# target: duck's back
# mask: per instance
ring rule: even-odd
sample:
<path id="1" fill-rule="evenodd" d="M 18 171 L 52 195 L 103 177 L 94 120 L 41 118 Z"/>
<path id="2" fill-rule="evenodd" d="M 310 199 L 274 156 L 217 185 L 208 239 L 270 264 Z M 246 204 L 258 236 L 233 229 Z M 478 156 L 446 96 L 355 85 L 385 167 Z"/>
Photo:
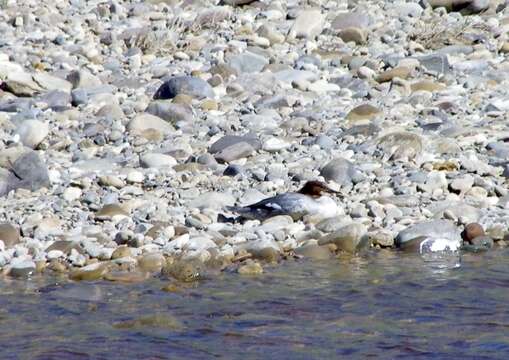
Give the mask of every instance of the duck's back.
<path id="1" fill-rule="evenodd" d="M 280 215 L 289 215 L 296 219 L 300 218 L 305 215 L 311 210 L 313 199 L 306 195 L 291 192 L 291 193 L 280 194 L 260 201 L 248 206 L 237 208 L 229 208 L 235 211 L 247 218 L 257 219 L 261 220 L 270 217 Z"/>

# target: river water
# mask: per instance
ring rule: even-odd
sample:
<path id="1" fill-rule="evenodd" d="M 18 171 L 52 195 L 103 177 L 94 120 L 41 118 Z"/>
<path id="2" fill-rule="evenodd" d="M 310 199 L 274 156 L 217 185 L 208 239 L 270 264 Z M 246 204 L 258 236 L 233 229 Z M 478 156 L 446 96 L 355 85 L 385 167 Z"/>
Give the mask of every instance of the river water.
<path id="1" fill-rule="evenodd" d="M 317 262 L 300 260 L 288 261 L 273 267 L 266 267 L 263 276 L 248 277 L 226 272 L 212 278 L 190 284 L 177 284 L 171 292 L 161 290 L 170 281 L 157 278 L 135 284 L 122 284 L 103 281 L 95 282 L 72 282 L 65 279 L 42 276 L 26 280 L 12 280 L 5 278 L 0 282 L 0 359 L 200 359 L 215 358 L 238 359 L 308 359 L 359 358 L 508 359 L 509 351 L 509 248 L 482 254 L 463 254 L 460 268 L 445 268 L 423 261 L 417 256 L 385 251 L 363 257 L 345 258 Z"/>

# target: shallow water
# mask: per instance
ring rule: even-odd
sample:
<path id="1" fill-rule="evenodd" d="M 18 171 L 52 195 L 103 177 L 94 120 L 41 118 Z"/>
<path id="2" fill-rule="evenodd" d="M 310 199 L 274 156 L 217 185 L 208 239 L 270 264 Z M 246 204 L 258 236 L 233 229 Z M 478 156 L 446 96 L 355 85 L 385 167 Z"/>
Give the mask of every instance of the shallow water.
<path id="1" fill-rule="evenodd" d="M 331 260 L 327 262 L 289 261 L 274 267 L 266 267 L 266 273 L 256 277 L 245 277 L 228 273 L 190 285 L 179 285 L 174 293 L 160 290 L 169 281 L 155 278 L 139 284 L 122 284 L 107 282 L 70 282 L 64 279 L 37 277 L 27 281 L 3 279 L 0 284 L 0 359 L 172 359 L 179 358 L 194 359 L 213 358 L 246 359 L 272 358 L 283 359 L 365 358 L 420 358 L 509 359 L 509 248 L 479 255 L 463 255 L 461 268 L 444 269 L 413 256 L 387 251 L 361 258 Z"/>

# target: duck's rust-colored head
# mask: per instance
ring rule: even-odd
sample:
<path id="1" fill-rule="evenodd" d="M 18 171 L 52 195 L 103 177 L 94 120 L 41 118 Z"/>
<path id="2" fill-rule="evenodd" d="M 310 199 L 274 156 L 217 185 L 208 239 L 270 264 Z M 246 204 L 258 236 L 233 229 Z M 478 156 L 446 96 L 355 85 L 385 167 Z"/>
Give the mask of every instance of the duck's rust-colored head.
<path id="1" fill-rule="evenodd" d="M 318 197 L 322 195 L 322 193 L 328 193 L 339 194 L 339 192 L 331 189 L 325 183 L 318 181 L 307 181 L 305 184 L 298 192 L 299 193 L 307 195 L 314 197 Z"/>

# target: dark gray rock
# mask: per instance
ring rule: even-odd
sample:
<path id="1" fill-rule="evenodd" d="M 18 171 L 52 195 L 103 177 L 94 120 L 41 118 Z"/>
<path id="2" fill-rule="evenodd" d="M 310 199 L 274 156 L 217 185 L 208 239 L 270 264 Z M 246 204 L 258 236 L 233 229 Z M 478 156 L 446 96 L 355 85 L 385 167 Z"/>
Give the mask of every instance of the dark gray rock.
<path id="1" fill-rule="evenodd" d="M 233 6 L 240 6 L 247 5 L 256 1 L 258 0 L 221 0 L 220 3 L 220 4 Z"/>
<path id="2" fill-rule="evenodd" d="M 360 176 L 359 172 L 356 170 L 352 162 L 342 158 L 338 158 L 331 161 L 323 167 L 320 171 L 320 175 L 324 177 L 326 180 L 330 180 L 335 182 L 341 185 L 351 185 L 353 181 L 359 178 Z"/>
<path id="3" fill-rule="evenodd" d="M 49 187 L 50 183 L 48 175 L 48 171 L 46 166 L 35 151 L 29 151 L 17 159 L 12 165 L 11 169 L 9 169 L 12 175 L 8 176 L 7 192 L 20 188 L 28 189 L 34 191 L 44 187 Z"/>
<path id="4" fill-rule="evenodd" d="M 215 166 L 217 165 L 217 161 L 215 159 L 211 154 L 207 153 L 200 155 L 196 160 L 197 163 L 200 164 L 205 165 L 210 167 Z"/>
<path id="5" fill-rule="evenodd" d="M 146 110 L 146 112 L 159 117 L 165 120 L 174 124 L 180 121 L 189 122 L 193 122 L 194 116 L 191 108 L 183 104 L 178 104 L 163 100 L 154 101 L 149 104 Z"/>
<path id="6" fill-rule="evenodd" d="M 165 99 L 171 99 L 180 94 L 185 94 L 199 99 L 208 98 L 214 98 L 214 92 L 211 86 L 205 81 L 199 78 L 191 76 L 177 76 L 171 78 L 163 83 L 159 88 L 154 95 L 154 100 Z"/>
<path id="7" fill-rule="evenodd" d="M 370 20 L 369 16 L 365 12 L 361 11 L 357 11 L 353 12 L 350 12 L 337 15 L 334 19 L 331 24 L 331 28 L 335 30 L 342 30 L 350 28 L 358 28 L 363 29 L 369 26 Z"/>
<path id="8" fill-rule="evenodd" d="M 447 11 L 460 12 L 464 15 L 468 15 L 477 14 L 482 12 L 488 9 L 490 5 L 490 0 L 429 0 L 429 4 L 434 8 L 443 7 L 447 9 Z"/>
<path id="9" fill-rule="evenodd" d="M 238 142 L 225 148 L 221 151 L 215 154 L 215 159 L 220 163 L 224 163 L 233 161 L 242 158 L 246 157 L 252 154 L 256 150 L 247 142 Z"/>
<path id="10" fill-rule="evenodd" d="M 33 99 L 25 98 L 16 98 L 12 99 L 4 100 L 0 101 L 0 112 L 17 112 L 29 111 L 35 104 Z"/>
<path id="11" fill-rule="evenodd" d="M 236 176 L 244 173 L 244 168 L 241 166 L 232 164 L 227 166 L 223 173 L 224 176 L 229 176 L 234 177 Z"/>
<path id="12" fill-rule="evenodd" d="M 67 92 L 58 90 L 54 90 L 44 94 L 40 96 L 38 100 L 47 104 L 47 107 L 55 111 L 62 111 L 67 109 L 71 106 L 72 99 L 71 95 Z"/>
<path id="13" fill-rule="evenodd" d="M 72 104 L 73 106 L 77 106 L 85 104 L 88 102 L 88 94 L 86 90 L 82 88 L 77 88 L 79 89 L 76 89 L 71 92 Z"/>

